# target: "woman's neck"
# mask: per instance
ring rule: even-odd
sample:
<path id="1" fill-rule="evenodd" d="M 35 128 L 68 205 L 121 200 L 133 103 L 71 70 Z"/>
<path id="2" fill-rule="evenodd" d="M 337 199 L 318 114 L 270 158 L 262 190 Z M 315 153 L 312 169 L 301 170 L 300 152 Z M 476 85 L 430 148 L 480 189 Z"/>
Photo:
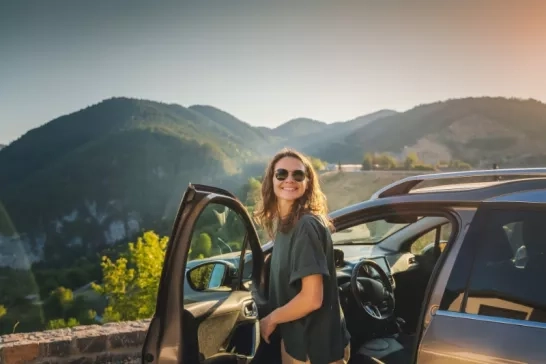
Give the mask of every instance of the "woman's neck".
<path id="1" fill-rule="evenodd" d="M 291 212 L 293 203 L 292 201 L 279 200 L 281 201 L 278 201 L 278 207 L 279 217 L 282 219 L 288 217 Z"/>

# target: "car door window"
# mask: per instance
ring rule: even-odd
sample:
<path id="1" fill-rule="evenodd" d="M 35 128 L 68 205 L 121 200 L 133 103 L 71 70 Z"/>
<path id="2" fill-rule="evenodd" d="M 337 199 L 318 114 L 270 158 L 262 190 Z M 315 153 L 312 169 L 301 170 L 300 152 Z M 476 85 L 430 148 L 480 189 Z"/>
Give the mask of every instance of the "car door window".
<path id="1" fill-rule="evenodd" d="M 207 298 L 204 294 L 211 290 L 231 290 L 228 280 L 224 279 L 226 266 L 213 263 L 219 261 L 225 262 L 238 269 L 241 256 L 245 247 L 246 231 L 242 218 L 238 213 L 226 206 L 210 202 L 201 212 L 195 224 L 192 235 L 186 270 L 191 275 L 185 280 L 184 299 L 188 298 L 192 301 L 200 301 Z"/>
<path id="2" fill-rule="evenodd" d="M 233 259 L 234 254 L 242 251 L 246 232 L 245 227 L 240 216 L 228 207 L 220 204 L 211 203 L 202 211 L 195 225 L 192 237 L 189 256 L 189 261 L 214 257 L 220 257 L 228 259 Z"/>
<path id="3" fill-rule="evenodd" d="M 538 210 L 499 209 L 491 211 L 487 216 L 487 221 L 478 237 L 480 244 L 477 249 L 471 273 L 467 291 L 468 297 L 464 306 L 464 312 L 477 315 L 540 322 L 546 322 L 546 291 L 542 289 L 540 282 L 546 273 L 546 212 Z"/>
<path id="4" fill-rule="evenodd" d="M 451 235 L 452 229 L 452 223 L 447 223 L 442 225 L 438 228 L 429 231 L 415 239 L 410 245 L 410 252 L 415 255 L 421 255 L 427 252 L 432 251 L 435 243 L 439 237 L 439 248 L 442 253 Z"/>
<path id="5" fill-rule="evenodd" d="M 452 227 L 453 227 L 452 223 L 449 223 L 442 225 L 440 231 L 440 238 L 439 247 L 441 252 L 443 252 L 447 244 L 447 243 L 451 237 L 452 233 Z"/>
<path id="6" fill-rule="evenodd" d="M 421 255 L 427 251 L 432 249 L 436 240 L 436 237 L 438 233 L 438 229 L 434 227 L 434 229 L 420 236 L 413 241 L 410 246 L 410 252 L 415 255 Z"/>

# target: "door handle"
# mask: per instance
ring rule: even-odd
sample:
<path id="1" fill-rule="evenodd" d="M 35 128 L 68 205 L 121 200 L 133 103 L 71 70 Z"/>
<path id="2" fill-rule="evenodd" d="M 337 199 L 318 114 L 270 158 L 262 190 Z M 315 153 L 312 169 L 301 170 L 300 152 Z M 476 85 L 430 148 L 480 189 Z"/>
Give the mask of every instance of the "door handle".
<path id="1" fill-rule="evenodd" d="M 256 303 L 252 300 L 253 301 L 246 302 L 243 307 L 243 315 L 247 318 L 255 318 L 258 316 L 258 312 Z"/>

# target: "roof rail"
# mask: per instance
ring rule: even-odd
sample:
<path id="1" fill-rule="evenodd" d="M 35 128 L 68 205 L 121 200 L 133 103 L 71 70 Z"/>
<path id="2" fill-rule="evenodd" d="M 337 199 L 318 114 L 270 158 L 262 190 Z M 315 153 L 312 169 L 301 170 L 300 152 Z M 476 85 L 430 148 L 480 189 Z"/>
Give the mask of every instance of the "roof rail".
<path id="1" fill-rule="evenodd" d="M 375 199 L 407 194 L 416 186 L 420 183 L 426 181 L 439 181 L 456 179 L 456 181 L 451 181 L 445 184 L 457 184 L 464 183 L 466 179 L 476 177 L 519 177 L 525 179 L 531 178 L 546 177 L 546 168 L 513 168 L 511 169 L 499 169 L 446 172 L 413 176 L 407 177 L 382 188 L 373 194 L 370 199 Z"/>

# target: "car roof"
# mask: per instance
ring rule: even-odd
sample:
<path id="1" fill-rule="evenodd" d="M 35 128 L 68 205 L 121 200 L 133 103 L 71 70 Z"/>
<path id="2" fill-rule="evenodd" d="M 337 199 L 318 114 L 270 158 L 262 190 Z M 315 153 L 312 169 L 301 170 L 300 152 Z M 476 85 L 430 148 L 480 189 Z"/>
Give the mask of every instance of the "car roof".
<path id="1" fill-rule="evenodd" d="M 395 182 L 382 188 L 372 195 L 372 199 L 379 198 L 389 197 L 406 194 L 412 192 L 416 192 L 416 187 L 423 183 L 432 185 L 427 190 L 430 192 L 434 192 L 447 189 L 454 190 L 466 190 L 486 187 L 510 182 L 525 181 L 531 179 L 537 179 L 546 178 L 546 168 L 514 168 L 510 169 L 474 170 L 466 171 L 448 172 L 410 176 Z"/>

